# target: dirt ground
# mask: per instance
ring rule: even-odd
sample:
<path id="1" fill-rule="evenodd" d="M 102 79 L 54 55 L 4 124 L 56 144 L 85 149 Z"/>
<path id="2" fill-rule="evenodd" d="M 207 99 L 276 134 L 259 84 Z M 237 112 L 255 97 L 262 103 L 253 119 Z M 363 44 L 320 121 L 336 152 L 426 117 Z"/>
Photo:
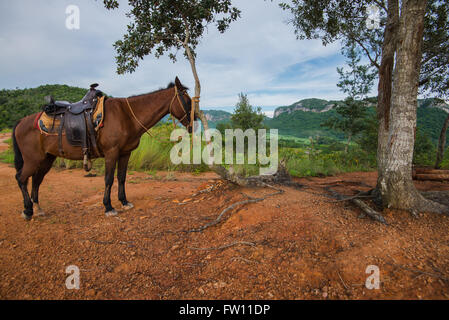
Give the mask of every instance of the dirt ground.
<path id="1" fill-rule="evenodd" d="M 14 178 L 15 170 L 7 164 L 0 164 L 0 299 L 449 299 L 449 217 L 429 214 L 414 218 L 404 212 L 385 212 L 389 227 L 359 216 L 359 210 L 344 202 L 336 202 L 326 196 L 323 187 L 336 184 L 335 190 L 350 195 L 375 185 L 376 173 L 353 173 L 325 178 L 299 179 L 306 187 L 300 190 L 284 187 L 285 193 L 268 198 L 262 202 L 250 204 L 226 214 L 225 222 L 200 232 L 184 232 L 213 221 L 221 211 L 235 202 L 272 193 L 270 189 L 241 189 L 222 182 L 213 174 L 159 173 L 155 176 L 133 172 L 127 178 L 127 198 L 136 205 L 134 209 L 109 218 L 104 216 L 102 203 L 103 177 L 85 177 L 82 170 L 50 171 L 41 188 L 40 202 L 47 215 L 27 222 L 21 218 L 22 198 Z M 74 265 L 80 269 L 80 290 L 66 289 L 66 267 Z M 368 290 L 365 286 L 368 265 L 378 266 L 380 273 L 380 289 Z M 416 186 L 422 190 L 448 190 L 449 183 L 420 183 Z M 116 182 L 113 189 L 113 205 L 119 210 Z M 213 186 L 212 191 L 195 194 Z"/>
<path id="2" fill-rule="evenodd" d="M 0 133 L 0 152 L 2 152 L 8 149 L 9 146 L 8 145 L 5 141 L 11 137 L 11 134 L 9 133 Z"/>

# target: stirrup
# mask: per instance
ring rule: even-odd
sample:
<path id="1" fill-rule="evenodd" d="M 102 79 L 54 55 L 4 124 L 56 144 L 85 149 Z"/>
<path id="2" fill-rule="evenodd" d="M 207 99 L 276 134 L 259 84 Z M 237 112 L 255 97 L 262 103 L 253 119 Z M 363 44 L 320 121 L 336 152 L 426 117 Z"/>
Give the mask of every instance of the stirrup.
<path id="1" fill-rule="evenodd" d="M 89 172 L 92 168 L 92 163 L 91 159 L 89 159 L 87 154 L 84 154 L 83 165 L 84 170 L 87 172 Z"/>

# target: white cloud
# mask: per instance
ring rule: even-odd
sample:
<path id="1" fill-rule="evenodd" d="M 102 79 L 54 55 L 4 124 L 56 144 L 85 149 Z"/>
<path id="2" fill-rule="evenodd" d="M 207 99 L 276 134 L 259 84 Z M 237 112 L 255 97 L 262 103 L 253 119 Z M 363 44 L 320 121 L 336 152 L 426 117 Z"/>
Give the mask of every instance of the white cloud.
<path id="1" fill-rule="evenodd" d="M 193 89 L 194 84 L 189 65 L 180 53 L 178 61 L 175 65 L 166 56 L 156 60 L 153 56 L 146 57 L 135 74 L 117 75 L 112 43 L 121 38 L 126 29 L 125 8 L 108 12 L 101 1 L 91 1 L 71 0 L 47 2 L 21 1 L 0 5 L 0 45 L 0 87 L 8 88 L 37 86 L 48 83 L 63 83 L 87 88 L 91 82 L 99 82 L 102 90 L 115 96 L 126 96 L 150 91 L 164 86 L 178 75 L 184 84 Z M 227 33 L 221 34 L 211 26 L 198 48 L 198 70 L 202 83 L 201 103 L 204 108 L 236 105 L 238 92 L 246 92 L 253 105 L 267 106 L 288 105 L 303 98 L 314 97 L 330 99 L 342 97 L 335 85 L 338 78 L 335 70 L 339 49 L 339 44 L 323 47 L 320 41 L 297 41 L 293 31 L 293 27 L 285 23 L 289 15 L 271 1 L 250 1 L 238 0 L 233 3 L 243 11 L 241 19 L 233 23 Z M 79 5 L 81 14 L 81 30 L 70 31 L 65 28 L 65 9 L 68 4 Z M 319 63 L 311 63 L 317 59 Z"/>

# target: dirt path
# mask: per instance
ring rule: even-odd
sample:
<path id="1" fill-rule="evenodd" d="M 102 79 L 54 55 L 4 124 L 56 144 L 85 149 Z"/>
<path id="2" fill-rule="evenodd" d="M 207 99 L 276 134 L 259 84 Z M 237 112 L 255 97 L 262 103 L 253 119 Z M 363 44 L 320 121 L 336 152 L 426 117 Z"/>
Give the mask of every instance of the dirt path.
<path id="1" fill-rule="evenodd" d="M 226 222 L 199 233 L 175 232 L 200 226 L 215 219 L 219 212 L 234 202 L 245 199 L 245 195 L 258 196 L 272 192 L 264 189 L 239 189 L 221 183 L 213 173 L 200 175 L 159 173 L 156 178 L 139 172 L 129 175 L 127 187 L 128 197 L 135 205 L 135 209 L 125 212 L 114 218 L 105 218 L 102 207 L 103 177 L 86 178 L 81 170 L 51 171 L 41 187 L 41 205 L 48 215 L 26 222 L 20 217 L 22 199 L 14 179 L 14 169 L 0 163 L 0 299 L 120 299 L 354 299 L 449 298 L 449 217 L 425 214 L 417 220 L 406 213 L 389 212 L 385 215 L 392 225 L 384 226 L 366 219 L 358 219 L 359 211 L 343 202 L 333 202 L 323 195 L 322 185 L 340 184 L 339 190 L 350 194 L 360 188 L 360 181 L 372 186 L 376 179 L 375 173 L 351 173 L 329 178 L 301 179 L 309 188 L 302 190 L 287 188 L 285 193 L 235 211 Z M 65 288 L 66 269 L 70 264 L 80 268 L 80 290 L 69 290 Z M 368 265 L 380 267 L 380 290 L 368 290 L 365 286 Z M 421 189 L 433 188 L 449 189 L 449 184 L 418 184 Z M 218 189 L 192 197 L 194 193 L 216 183 Z M 113 205 L 119 207 L 114 183 Z M 216 249 L 236 242 L 242 242 L 225 248 Z"/>
<path id="2" fill-rule="evenodd" d="M 2 152 L 8 149 L 9 145 L 4 141 L 8 140 L 11 136 L 11 133 L 0 133 L 0 152 Z"/>

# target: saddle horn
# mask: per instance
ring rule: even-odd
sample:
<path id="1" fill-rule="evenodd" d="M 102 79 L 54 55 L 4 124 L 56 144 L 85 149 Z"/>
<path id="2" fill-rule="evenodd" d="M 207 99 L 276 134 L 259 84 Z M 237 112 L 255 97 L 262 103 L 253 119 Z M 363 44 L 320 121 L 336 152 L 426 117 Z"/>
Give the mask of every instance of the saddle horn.
<path id="1" fill-rule="evenodd" d="M 55 102 L 54 98 L 50 95 L 46 96 L 45 95 L 44 100 L 49 104 L 53 104 Z"/>

